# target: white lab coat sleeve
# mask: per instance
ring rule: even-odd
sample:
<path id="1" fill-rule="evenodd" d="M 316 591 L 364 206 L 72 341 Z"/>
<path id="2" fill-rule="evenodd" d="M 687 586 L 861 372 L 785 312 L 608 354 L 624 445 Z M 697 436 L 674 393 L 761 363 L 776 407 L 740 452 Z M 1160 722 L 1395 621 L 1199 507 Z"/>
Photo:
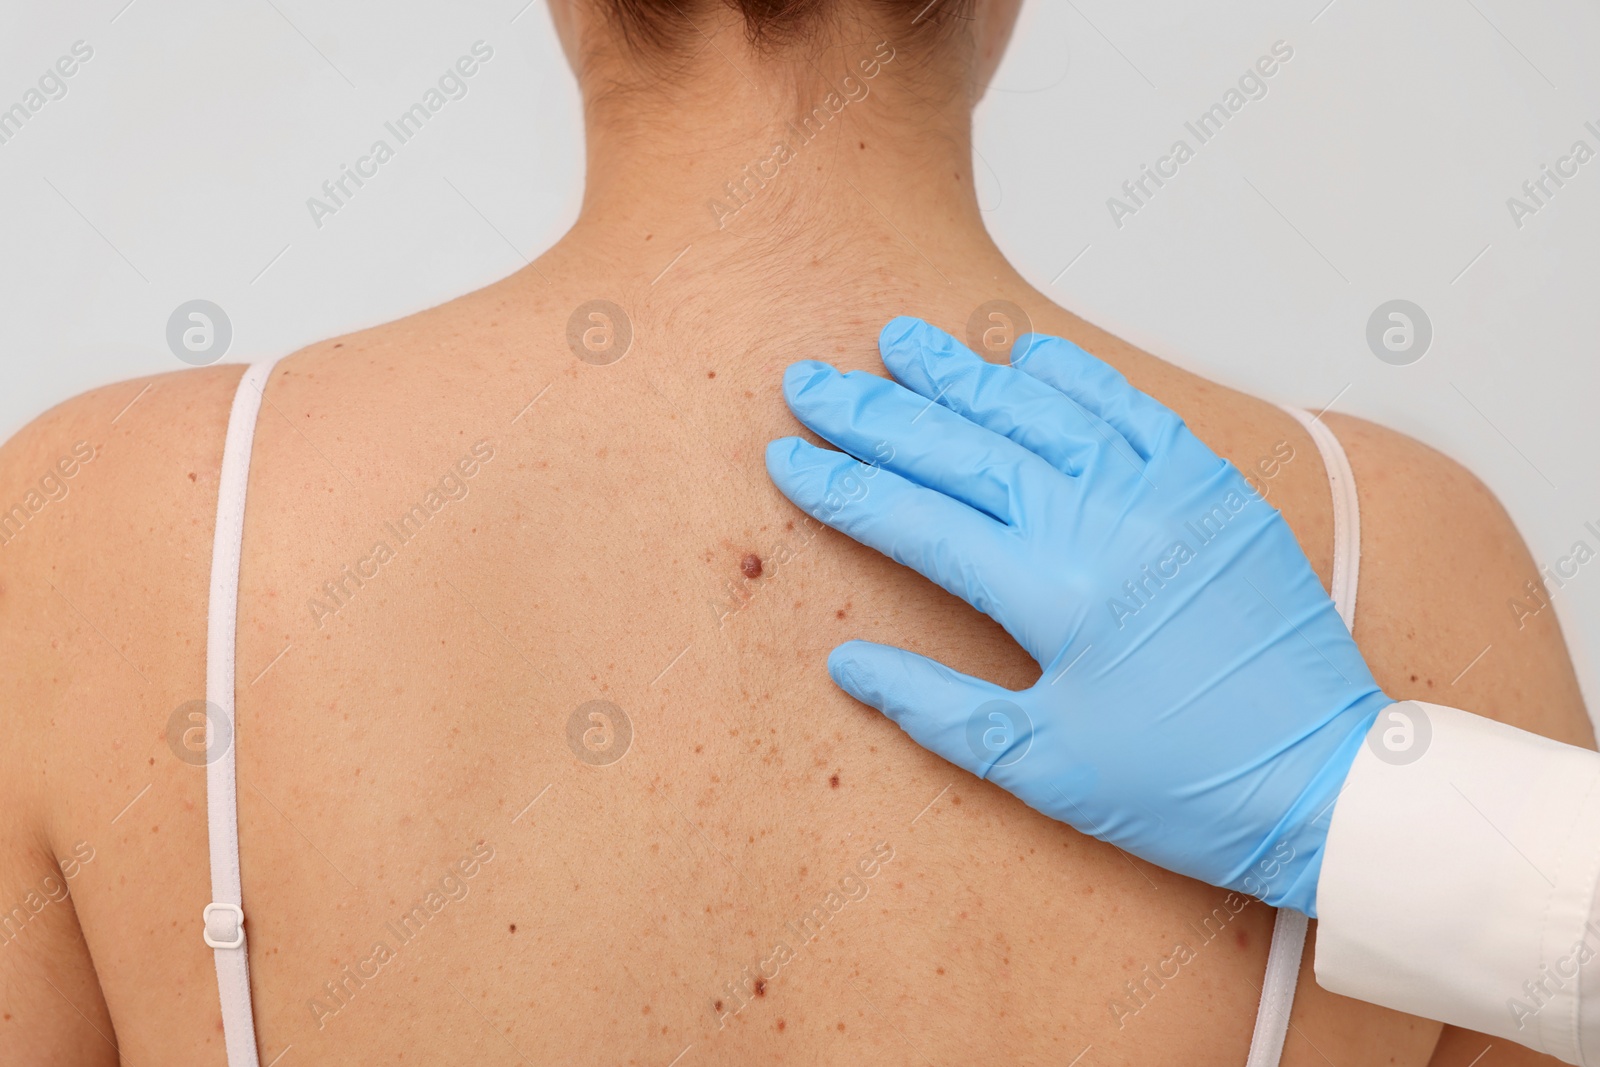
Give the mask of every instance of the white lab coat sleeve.
<path id="1" fill-rule="evenodd" d="M 1600 1065 L 1600 918 L 1595 891 L 1600 881 L 1600 755 L 1453 708 L 1406 700 L 1387 707 L 1370 730 L 1333 809 L 1317 892 L 1316 979 L 1330 991 L 1521 1043 L 1574 1064 Z"/>

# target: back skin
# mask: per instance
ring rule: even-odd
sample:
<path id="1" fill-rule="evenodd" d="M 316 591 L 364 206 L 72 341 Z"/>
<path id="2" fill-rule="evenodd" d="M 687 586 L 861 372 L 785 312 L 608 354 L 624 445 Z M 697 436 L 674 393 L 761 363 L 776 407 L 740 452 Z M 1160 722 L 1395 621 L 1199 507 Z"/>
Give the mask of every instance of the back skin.
<path id="1" fill-rule="evenodd" d="M 892 314 L 917 314 L 962 336 L 974 308 L 1000 298 L 1115 365 L 1248 473 L 1284 513 L 1326 584 L 1332 564 L 1330 491 L 1315 447 L 1296 422 L 1267 404 L 1165 364 L 1049 303 L 998 256 L 950 234 L 940 213 L 876 194 L 864 138 L 845 126 L 802 180 L 833 185 L 838 231 L 800 226 L 801 193 L 739 229 L 688 211 L 657 226 L 625 211 L 585 219 L 554 249 L 500 282 L 403 320 L 309 346 L 273 371 L 258 424 L 244 538 L 237 666 L 240 841 L 259 1049 L 264 1063 L 711 1064 L 1243 1063 L 1272 931 L 1270 910 L 1156 869 L 1051 821 L 913 745 L 893 724 L 835 690 L 822 667 L 829 649 L 851 636 L 897 644 L 1006 685 L 1027 686 L 1038 670 L 996 625 L 917 576 L 804 518 L 765 479 L 764 443 L 795 429 L 778 392 L 782 367 L 806 355 L 881 373 L 873 338 Z M 198 916 L 209 900 L 204 775 L 168 741 L 175 709 L 203 696 L 207 589 L 221 445 L 239 367 L 221 366 L 111 385 L 54 408 L 0 448 L 0 503 L 19 501 L 82 440 L 94 455 L 0 547 L 0 671 L 10 684 L 0 726 L 0 902 L 11 914 L 0 951 L 0 1063 L 220 1065 L 224 1063 L 215 975 Z M 1459 705 L 1579 745 L 1593 740 L 1553 610 L 1519 621 L 1506 605 L 1537 572 L 1512 523 L 1478 480 L 1421 443 L 1331 412 L 1360 487 L 1364 551 L 1356 637 L 1387 693 Z M 1344 999 L 1315 987 L 1307 949 L 1284 1064 L 1468 1064 L 1489 1040 Z M 576 359 L 565 340 L 572 309 L 599 296 L 625 307 L 634 337 L 626 357 L 604 367 Z M 631 744 L 615 763 L 585 762 L 569 723 L 588 701 L 611 702 L 631 724 Z M 436 506 L 403 542 L 389 527 L 433 489 Z M 1496 1043 L 1479 1065 L 1548 1062 Z M 852 174 L 868 206 L 838 183 Z"/>

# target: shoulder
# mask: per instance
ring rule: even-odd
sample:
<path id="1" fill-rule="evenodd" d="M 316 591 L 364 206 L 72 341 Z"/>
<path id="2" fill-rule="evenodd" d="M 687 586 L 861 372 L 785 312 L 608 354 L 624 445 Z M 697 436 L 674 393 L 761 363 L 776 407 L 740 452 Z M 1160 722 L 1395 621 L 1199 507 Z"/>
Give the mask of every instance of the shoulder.
<path id="1" fill-rule="evenodd" d="M 100 734 L 121 724 L 87 719 L 87 708 L 117 708 L 101 715 L 137 717 L 140 706 L 165 700 L 161 663 L 171 657 L 161 643 L 170 634 L 177 599 L 194 595 L 196 575 L 204 587 L 221 450 L 231 399 L 243 367 L 226 365 L 115 383 L 77 396 L 40 415 L 0 446 L 0 668 L 15 703 L 0 716 L 0 757 L 8 766 L 0 775 L 7 804 L 43 811 L 47 794 L 72 783 L 51 778 L 68 762 L 51 759 L 61 739 L 94 726 Z"/>
<path id="2" fill-rule="evenodd" d="M 1392 696 L 1456 706 L 1570 743 L 1593 747 L 1593 733 L 1553 607 L 1536 565 L 1510 516 L 1488 487 L 1462 465 L 1411 437 L 1354 417 L 1330 415 L 1325 420 L 1348 452 L 1356 480 L 1362 520 L 1361 577 L 1355 633 L 1381 686 Z"/>
<path id="3" fill-rule="evenodd" d="M 80 554 L 84 540 L 120 536 L 137 517 L 158 512 L 172 520 L 188 509 L 169 506 L 200 501 L 209 483 L 213 491 L 232 396 L 244 368 L 236 364 L 123 381 L 81 394 L 43 413 L 0 446 L 0 571 L 20 581 L 32 567 Z M 102 540 L 100 557 L 113 545 Z"/>
<path id="4" fill-rule="evenodd" d="M 231 397 L 243 368 L 221 366 L 117 383 L 70 399 L 38 417 L 0 446 L 0 671 L 7 699 L 0 706 L 0 882 L 10 901 L 24 901 L 8 915 L 2 940 L 20 942 L 11 964 L 18 989 L 53 984 L 79 992 L 69 1010 L 21 1008 L 0 1036 L 0 1059 L 33 1062 L 53 1050 L 76 1063 L 114 1063 L 115 1054 L 101 1036 L 112 1024 L 85 938 L 96 933 L 78 901 L 94 876 L 70 882 L 99 853 L 96 870 L 110 870 L 127 848 L 149 853 L 177 840 L 153 844 L 148 827 L 115 818 L 145 791 L 194 790 L 159 759 L 171 710 L 203 686 L 203 665 L 179 652 L 202 638 L 216 482 Z"/>
<path id="5" fill-rule="evenodd" d="M 0 446 L 0 506 L 11 521 L 0 533 L 0 569 L 9 555 L 48 552 L 52 544 L 81 532 L 81 524 L 64 521 L 69 513 L 85 519 L 86 509 L 127 504 L 151 488 L 149 481 L 169 481 L 175 467 L 183 466 L 182 479 L 197 486 L 200 474 L 182 460 L 202 458 L 213 434 L 225 429 L 229 405 L 243 368 L 235 364 L 129 380 L 92 390 L 59 404 L 25 426 Z M 43 537 L 24 536 L 33 530 L 48 531 Z M 76 495 L 71 507 L 55 507 Z"/>

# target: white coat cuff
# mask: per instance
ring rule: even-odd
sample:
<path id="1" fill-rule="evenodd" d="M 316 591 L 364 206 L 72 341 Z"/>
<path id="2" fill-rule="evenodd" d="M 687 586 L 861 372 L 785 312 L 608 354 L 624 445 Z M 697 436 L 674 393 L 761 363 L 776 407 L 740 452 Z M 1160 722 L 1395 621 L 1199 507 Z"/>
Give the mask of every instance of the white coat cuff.
<path id="1" fill-rule="evenodd" d="M 1378 716 L 1334 806 L 1317 891 L 1316 978 L 1329 991 L 1515 1041 L 1576 1064 L 1600 1064 L 1600 921 L 1595 893 L 1600 880 L 1600 755 L 1456 709 L 1407 700 L 1390 706 Z"/>

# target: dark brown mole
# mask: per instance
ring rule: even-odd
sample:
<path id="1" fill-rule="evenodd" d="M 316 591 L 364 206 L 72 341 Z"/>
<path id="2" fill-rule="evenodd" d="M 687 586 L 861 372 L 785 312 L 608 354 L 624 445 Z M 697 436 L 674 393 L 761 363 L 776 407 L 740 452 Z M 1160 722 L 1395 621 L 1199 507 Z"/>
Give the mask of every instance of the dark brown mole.
<path id="1" fill-rule="evenodd" d="M 514 933 L 516 932 L 517 928 L 516 924 L 512 923 L 513 924 L 509 924 L 509 932 Z"/>
<path id="2" fill-rule="evenodd" d="M 754 579 L 761 577 L 763 570 L 763 562 L 758 554 L 752 553 L 747 553 L 740 562 L 741 573 L 747 578 Z"/>
<path id="3" fill-rule="evenodd" d="M 716 376 L 716 370 L 709 370 L 707 373 L 707 379 L 714 379 Z"/>
<path id="4" fill-rule="evenodd" d="M 723 1002 L 720 1000 L 716 1000 L 714 1003 L 714 1011 L 721 1012 L 723 1008 Z"/>
<path id="5" fill-rule="evenodd" d="M 839 774 L 835 773 L 830 776 L 829 782 L 831 787 L 837 789 L 840 785 L 840 778 Z"/>
<path id="6" fill-rule="evenodd" d="M 757 978 L 754 985 L 754 992 L 757 997 L 764 997 L 766 989 L 766 980 L 763 978 Z"/>

